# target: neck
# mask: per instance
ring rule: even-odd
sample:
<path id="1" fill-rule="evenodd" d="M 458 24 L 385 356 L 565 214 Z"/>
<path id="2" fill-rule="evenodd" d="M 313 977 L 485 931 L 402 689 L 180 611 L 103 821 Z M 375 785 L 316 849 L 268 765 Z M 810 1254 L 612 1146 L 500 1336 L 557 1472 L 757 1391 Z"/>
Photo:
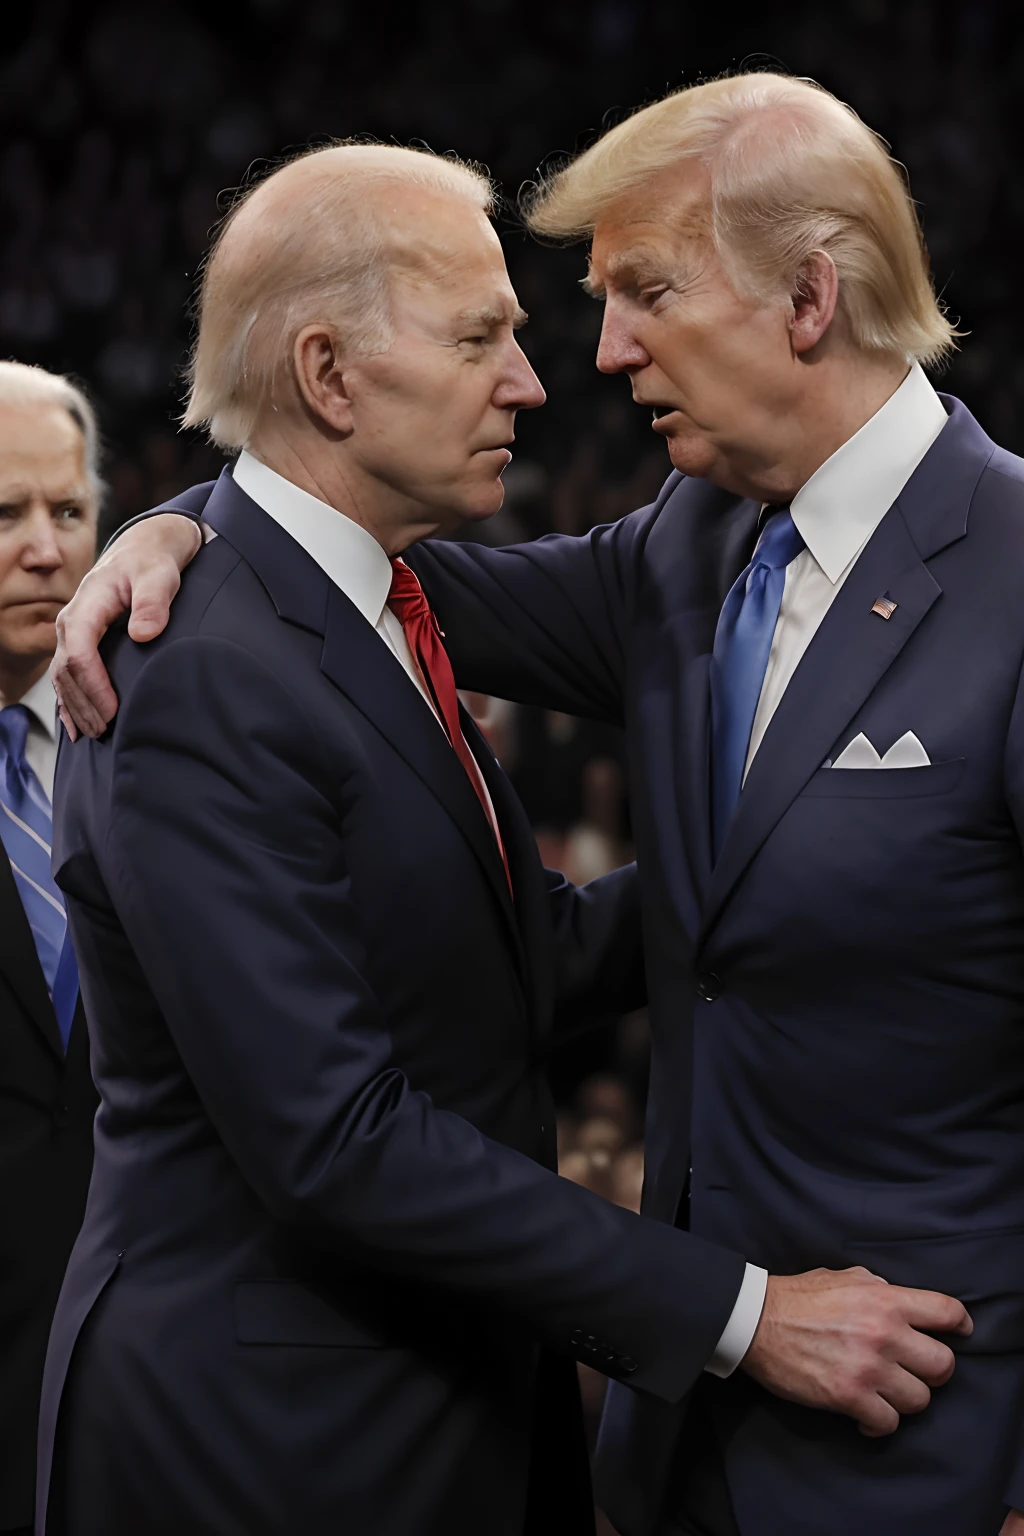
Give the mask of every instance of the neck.
<path id="1" fill-rule="evenodd" d="M 0 658 L 0 699 L 5 707 L 18 703 L 42 676 L 49 666 L 51 657 L 45 656 L 40 659 Z"/>
<path id="2" fill-rule="evenodd" d="M 799 365 L 804 370 L 799 386 L 772 424 L 770 452 L 752 474 L 750 486 L 745 492 L 765 502 L 789 502 L 819 468 L 878 412 L 905 380 L 909 369 L 901 359 L 844 354 L 821 357 Z"/>
<path id="3" fill-rule="evenodd" d="M 391 558 L 439 529 L 439 521 L 364 473 L 347 460 L 339 445 L 270 427 L 254 436 L 247 446 L 249 452 L 281 476 L 366 529 Z"/>

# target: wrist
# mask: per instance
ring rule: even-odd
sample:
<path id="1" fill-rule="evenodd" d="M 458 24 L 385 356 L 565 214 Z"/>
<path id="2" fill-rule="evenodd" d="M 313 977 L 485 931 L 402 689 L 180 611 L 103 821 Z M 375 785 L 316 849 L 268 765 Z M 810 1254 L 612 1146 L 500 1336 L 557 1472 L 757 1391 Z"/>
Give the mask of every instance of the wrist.
<path id="1" fill-rule="evenodd" d="M 203 528 L 199 515 L 180 509 L 166 512 L 145 512 L 128 520 L 115 530 L 104 547 L 100 557 L 107 556 L 117 543 L 134 528 L 143 524 L 154 524 L 167 532 L 173 547 L 171 552 L 185 555 L 185 564 L 197 553 L 204 539 Z"/>

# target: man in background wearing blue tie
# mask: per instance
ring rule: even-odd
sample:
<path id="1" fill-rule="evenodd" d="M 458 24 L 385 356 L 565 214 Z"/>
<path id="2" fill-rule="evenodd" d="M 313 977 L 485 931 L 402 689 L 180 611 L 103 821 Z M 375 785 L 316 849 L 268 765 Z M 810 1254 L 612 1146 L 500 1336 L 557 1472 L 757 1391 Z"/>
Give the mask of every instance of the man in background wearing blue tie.
<path id="1" fill-rule="evenodd" d="M 55 619 L 94 560 L 99 493 L 96 426 L 91 408 L 79 390 L 58 376 L 14 362 L 0 362 L 0 842 L 0 1267 L 0 1533 L 28 1532 L 33 1521 L 36 1419 L 48 1332 L 66 1261 L 81 1222 L 92 1161 L 92 1120 L 97 1102 L 90 1076 L 88 1041 L 62 898 L 50 870 L 51 799 L 56 753 L 56 700 L 47 670 L 56 644 Z"/>

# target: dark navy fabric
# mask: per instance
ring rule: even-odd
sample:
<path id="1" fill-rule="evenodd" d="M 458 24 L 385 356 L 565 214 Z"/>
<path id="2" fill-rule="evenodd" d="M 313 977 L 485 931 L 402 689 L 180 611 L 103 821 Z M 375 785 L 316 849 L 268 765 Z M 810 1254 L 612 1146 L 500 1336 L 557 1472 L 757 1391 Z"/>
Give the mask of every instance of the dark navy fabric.
<path id="1" fill-rule="evenodd" d="M 957 1372 L 924 1412 L 881 1441 L 862 1438 L 853 1423 L 776 1401 L 739 1371 L 715 1398 L 716 1425 L 741 1536 L 996 1536 L 1006 1499 L 1024 1508 L 1024 871 L 1020 841 L 1024 818 L 1024 463 L 993 444 L 959 402 L 944 399 L 950 420 L 872 537 L 803 656 L 753 762 L 717 863 L 712 860 L 709 778 L 709 664 L 720 607 L 755 546 L 758 506 L 675 473 L 654 505 L 579 539 L 556 537 L 504 551 L 433 543 L 409 557 L 439 614 L 460 685 L 626 726 L 654 1038 L 644 1210 L 674 1223 L 692 1164 L 689 1228 L 778 1273 L 864 1264 L 894 1282 L 940 1289 L 964 1299 L 976 1320 L 973 1338 L 956 1342 Z M 599 1479 L 607 1509 L 626 1536 L 656 1527 L 681 1416 L 613 1385 L 603 1427 Z M 823 767 L 862 731 L 882 754 L 909 729 L 923 742 L 932 767 L 858 772 Z M 896 604 L 888 621 L 872 608 L 882 594 Z"/>
<path id="2" fill-rule="evenodd" d="M 309 557 L 226 476 L 188 496 L 219 532 L 190 567 L 165 636 L 142 648 L 115 632 L 106 648 L 121 710 L 103 740 L 60 746 L 55 811 L 55 861 L 78 951 L 101 1098 L 90 1201 L 51 1332 L 40 1428 L 40 1510 L 50 1490 L 48 1530 L 71 1536 L 335 1536 L 586 1531 L 591 1521 L 573 1360 L 583 1359 L 669 1402 L 681 1400 L 705 1364 L 730 1313 L 744 1270 L 737 1254 L 616 1208 L 554 1175 L 554 1117 L 542 1061 L 560 1029 L 642 997 L 639 928 L 631 870 L 579 891 L 543 871 L 522 809 L 468 716 L 463 725 L 495 804 L 516 896 L 513 902 L 494 838 L 464 768 L 402 666 Z"/>
<path id="3" fill-rule="evenodd" d="M 8 857 L 0 854 L 0 1532 L 31 1526 L 35 1499 L 36 1428 L 47 1340 L 65 1267 L 84 1212 L 92 1159 L 92 1124 L 97 1101 L 90 1075 L 88 1029 L 80 998 L 66 1040 L 62 1034 L 21 897 Z"/>

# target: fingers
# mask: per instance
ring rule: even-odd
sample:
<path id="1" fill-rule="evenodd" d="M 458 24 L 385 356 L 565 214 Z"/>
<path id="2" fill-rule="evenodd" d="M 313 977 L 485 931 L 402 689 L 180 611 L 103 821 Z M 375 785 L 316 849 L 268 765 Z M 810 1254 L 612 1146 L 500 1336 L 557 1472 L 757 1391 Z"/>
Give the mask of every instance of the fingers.
<path id="1" fill-rule="evenodd" d="M 898 1412 L 880 1397 L 876 1397 L 870 1405 L 864 1409 L 858 1420 L 858 1427 L 862 1435 L 869 1438 L 879 1438 L 892 1434 L 899 1427 L 900 1419 Z"/>
<path id="2" fill-rule="evenodd" d="M 901 1298 L 906 1319 L 914 1328 L 968 1337 L 973 1331 L 973 1321 L 963 1304 L 954 1298 L 938 1292 L 901 1288 Z"/>
<path id="3" fill-rule="evenodd" d="M 97 649 L 100 640 L 108 627 L 123 610 L 124 604 L 111 575 L 100 566 L 85 577 L 73 602 L 57 617 L 57 649 L 51 668 L 51 675 L 64 715 L 70 715 L 84 735 L 100 735 L 116 711 L 117 701 Z"/>
<path id="4" fill-rule="evenodd" d="M 190 518 L 164 513 L 128 532 L 85 578 L 75 597 L 57 619 L 58 644 L 51 671 L 63 720 L 73 740 L 78 732 L 90 736 L 101 735 L 117 711 L 117 698 L 98 652 L 99 642 L 111 624 L 130 608 L 128 631 L 133 640 L 146 642 L 162 632 L 168 622 L 170 605 L 180 586 L 180 572 L 202 545 L 202 532 Z"/>
<path id="5" fill-rule="evenodd" d="M 78 737 L 78 732 L 72 716 L 67 712 L 62 704 L 58 703 L 58 713 L 72 743 L 76 741 Z"/>
<path id="6" fill-rule="evenodd" d="M 80 687 L 73 674 L 68 671 L 58 674 L 51 671 L 62 717 L 66 726 L 70 724 L 69 733 L 73 741 L 79 733 L 94 737 L 102 734 L 117 708 L 116 696 L 111 693 L 112 707 L 105 700 L 106 713 L 102 713 L 93 703 L 89 694 Z M 106 674 L 97 656 L 96 660 L 105 681 Z M 105 684 L 109 690 L 109 681 Z"/>
<path id="7" fill-rule="evenodd" d="M 877 1390 L 855 1413 L 861 1433 L 870 1438 L 877 1438 L 893 1433 L 898 1426 L 902 1416 L 921 1413 L 931 1402 L 931 1393 L 927 1385 L 912 1372 L 896 1367 L 879 1386 Z"/>
<path id="8" fill-rule="evenodd" d="M 901 1339 L 898 1349 L 897 1359 L 900 1366 L 931 1387 L 937 1387 L 945 1384 L 953 1374 L 956 1362 L 953 1351 L 945 1344 L 913 1329 L 908 1329 L 905 1339 Z"/>

